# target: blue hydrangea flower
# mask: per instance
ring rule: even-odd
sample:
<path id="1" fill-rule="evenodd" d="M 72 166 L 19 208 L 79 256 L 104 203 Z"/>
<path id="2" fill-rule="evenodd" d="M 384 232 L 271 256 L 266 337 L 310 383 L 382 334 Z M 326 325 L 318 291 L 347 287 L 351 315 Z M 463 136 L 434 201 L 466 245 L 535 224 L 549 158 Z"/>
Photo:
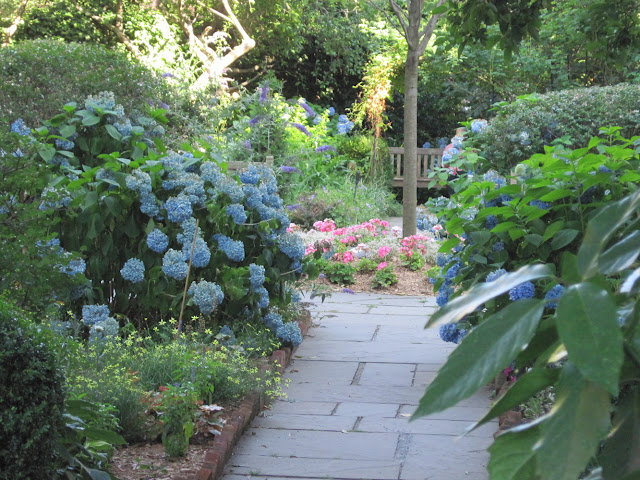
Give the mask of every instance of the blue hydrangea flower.
<path id="1" fill-rule="evenodd" d="M 233 221 L 237 224 L 241 224 L 245 223 L 247 219 L 247 215 L 244 209 L 244 206 L 240 204 L 232 204 L 227 206 L 225 210 L 227 214 L 232 217 Z"/>
<path id="2" fill-rule="evenodd" d="M 12 123 L 10 127 L 10 131 L 19 135 L 23 136 L 27 136 L 31 134 L 31 130 L 26 124 L 23 119 L 19 118 Z"/>
<path id="3" fill-rule="evenodd" d="M 450 140 L 446 137 L 442 137 L 437 140 L 438 146 L 438 148 L 443 149 L 448 145 L 449 141 Z"/>
<path id="4" fill-rule="evenodd" d="M 288 322 L 276 330 L 276 336 L 285 343 L 289 343 L 295 347 L 302 343 L 302 335 L 299 326 L 297 322 Z"/>
<path id="5" fill-rule="evenodd" d="M 77 258 L 69 261 L 68 266 L 61 265 L 59 268 L 61 272 L 71 276 L 74 276 L 78 274 L 83 274 L 86 270 L 86 262 L 81 258 Z"/>
<path id="6" fill-rule="evenodd" d="M 74 148 L 75 144 L 74 142 L 66 139 L 59 138 L 55 140 L 55 144 L 58 149 L 70 151 Z"/>
<path id="7" fill-rule="evenodd" d="M 450 323 L 441 325 L 439 329 L 439 335 L 442 340 L 446 342 L 459 343 L 464 337 L 467 333 L 467 329 L 459 329 L 456 324 Z"/>
<path id="8" fill-rule="evenodd" d="M 234 179 L 227 177 L 220 177 L 216 183 L 216 188 L 222 193 L 227 194 L 233 203 L 241 203 L 244 199 L 244 194 L 243 190 Z"/>
<path id="9" fill-rule="evenodd" d="M 247 169 L 239 174 L 240 181 L 244 184 L 256 185 L 259 181 L 260 177 L 259 173 L 257 169 L 254 165 L 250 165 Z"/>
<path id="10" fill-rule="evenodd" d="M 598 171 L 601 173 L 612 173 L 612 170 L 604 165 L 600 165 L 598 168 Z"/>
<path id="11" fill-rule="evenodd" d="M 329 107 L 329 109 L 327 111 L 328 116 L 332 116 L 335 115 L 336 112 L 334 107 Z"/>
<path id="12" fill-rule="evenodd" d="M 306 246 L 302 240 L 298 235 L 291 233 L 286 233 L 279 236 L 276 243 L 277 243 L 283 253 L 293 260 L 301 260 L 304 256 L 306 250 Z"/>
<path id="13" fill-rule="evenodd" d="M 193 296 L 193 303 L 199 307 L 201 313 L 206 314 L 211 314 L 214 310 L 224 299 L 224 295 L 220 287 L 216 283 L 203 280 L 199 282 L 193 281 L 187 292 Z"/>
<path id="14" fill-rule="evenodd" d="M 264 266 L 253 263 L 249 265 L 250 282 L 252 289 L 256 289 L 262 286 L 266 279 L 265 274 L 265 270 Z"/>
<path id="15" fill-rule="evenodd" d="M 232 329 L 228 325 L 224 325 L 219 331 L 216 337 L 221 344 L 227 346 L 236 344 L 236 338 L 234 333 Z"/>
<path id="16" fill-rule="evenodd" d="M 563 293 L 564 295 L 565 288 L 563 285 L 557 284 L 552 289 L 547 292 L 545 296 L 545 300 L 556 300 L 562 297 Z M 548 308 L 556 310 L 557 306 L 557 302 L 553 301 L 554 302 L 549 302 L 544 305 Z"/>
<path id="17" fill-rule="evenodd" d="M 462 148 L 463 138 L 462 136 L 456 135 L 451 140 L 451 142 L 453 146 L 455 150 L 459 150 L 455 153 L 459 153 L 459 151 Z"/>
<path id="18" fill-rule="evenodd" d="M 259 287 L 254 290 L 255 293 L 259 294 L 260 298 L 259 297 L 258 304 L 259 308 L 267 308 L 269 305 L 270 301 L 269 294 L 265 287 L 261 286 L 263 287 Z"/>
<path id="19" fill-rule="evenodd" d="M 280 314 L 274 312 L 270 312 L 262 318 L 263 322 L 267 327 L 275 332 L 279 328 L 284 325 L 282 317 Z"/>
<path id="20" fill-rule="evenodd" d="M 457 275 L 461 265 L 460 263 L 457 263 L 448 268 L 448 269 L 445 275 L 445 278 L 449 280 L 453 280 Z"/>
<path id="21" fill-rule="evenodd" d="M 448 303 L 450 294 L 448 290 L 447 289 L 443 290 L 441 290 L 443 289 L 439 290 L 436 296 L 436 302 L 438 306 L 442 307 Z"/>
<path id="22" fill-rule="evenodd" d="M 182 233 L 177 234 L 176 238 L 179 243 L 183 245 L 191 245 L 196 231 L 196 218 L 191 217 L 181 223 Z"/>
<path id="23" fill-rule="evenodd" d="M 539 209 L 543 209 L 547 210 L 550 208 L 550 204 L 547 202 L 542 201 L 538 200 L 534 200 L 528 203 L 530 204 L 528 205 L 538 207 Z"/>
<path id="24" fill-rule="evenodd" d="M 113 317 L 108 317 L 104 320 L 93 324 L 90 329 L 89 334 L 89 343 L 95 343 L 104 342 L 113 339 L 117 336 L 119 329 L 119 324 Z"/>
<path id="25" fill-rule="evenodd" d="M 157 199 L 153 193 L 144 193 L 140 195 L 140 200 L 141 204 L 140 207 L 140 211 L 144 214 L 150 217 L 154 217 L 159 215 L 160 211 Z"/>
<path id="26" fill-rule="evenodd" d="M 503 242 L 497 242 L 492 246 L 492 250 L 495 252 L 499 252 L 504 250 L 504 246 L 505 246 Z"/>
<path id="27" fill-rule="evenodd" d="M 244 260 L 245 256 L 244 243 L 239 240 L 233 240 L 230 238 L 220 234 L 216 234 L 214 238 L 218 243 L 218 247 L 222 250 L 229 259 L 235 261 L 240 262 Z"/>
<path id="28" fill-rule="evenodd" d="M 500 187 L 506 185 L 506 179 L 495 171 L 491 170 L 484 174 L 483 175 L 483 180 L 492 182 L 497 186 L 495 187 Z"/>
<path id="29" fill-rule="evenodd" d="M 134 258 L 130 258 L 124 265 L 120 272 L 123 278 L 133 283 L 139 283 L 143 281 L 144 277 L 145 268 L 144 264 L 141 260 Z"/>
<path id="30" fill-rule="evenodd" d="M 483 133 L 486 128 L 487 128 L 488 124 L 487 120 L 483 119 L 476 119 L 471 122 L 471 131 L 476 134 L 480 134 Z"/>
<path id="31" fill-rule="evenodd" d="M 170 221 L 177 223 L 181 223 L 191 217 L 193 212 L 190 200 L 184 196 L 178 196 L 176 197 L 170 197 L 165 203 L 165 208 L 167 212 L 167 216 Z"/>
<path id="32" fill-rule="evenodd" d="M 505 269 L 500 268 L 488 274 L 486 278 L 486 282 L 488 283 L 492 282 L 496 280 L 501 276 L 507 273 Z"/>
<path id="33" fill-rule="evenodd" d="M 98 322 L 102 322 L 106 320 L 109 316 L 109 309 L 107 305 L 101 304 L 103 305 L 86 305 L 82 307 L 82 319 L 84 324 L 89 326 L 94 324 Z"/>
<path id="34" fill-rule="evenodd" d="M 490 215 L 486 217 L 485 222 L 485 227 L 488 231 L 489 230 L 493 229 L 498 223 L 498 219 L 494 215 Z"/>
<path id="35" fill-rule="evenodd" d="M 163 262 L 162 271 L 168 276 L 177 280 L 183 280 L 186 278 L 188 270 L 188 264 L 186 263 L 184 253 L 180 250 L 168 249 L 163 258 Z"/>
<path id="36" fill-rule="evenodd" d="M 160 230 L 156 228 L 147 236 L 147 244 L 150 249 L 155 252 L 161 253 L 165 252 L 168 247 L 169 243 L 169 237 Z"/>
<path id="37" fill-rule="evenodd" d="M 432 147 L 431 143 L 427 141 L 428 142 L 425 142 L 422 146 L 422 148 L 432 148 Z"/>
<path id="38" fill-rule="evenodd" d="M 447 265 L 450 261 L 451 260 L 451 256 L 447 254 L 440 253 L 436 253 L 436 262 L 437 266 L 442 268 L 443 267 Z"/>
<path id="39" fill-rule="evenodd" d="M 509 292 L 509 297 L 512 301 L 516 301 L 522 299 L 533 298 L 535 294 L 535 288 L 532 282 L 527 281 L 513 288 Z"/>
<path id="40" fill-rule="evenodd" d="M 191 257 L 192 249 L 193 248 L 192 266 L 198 268 L 202 268 L 207 266 L 210 260 L 211 256 L 211 252 L 207 244 L 202 238 L 198 237 L 195 242 L 193 246 L 193 242 L 189 243 L 185 243 L 183 247 L 183 252 L 187 260 Z"/>
<path id="41" fill-rule="evenodd" d="M 202 180 L 210 183 L 215 185 L 218 180 L 223 176 L 217 164 L 209 161 L 202 164 L 200 168 L 200 173 Z M 241 175 L 241 180 L 244 173 L 244 171 Z M 249 171 L 251 168 L 249 166 Z M 244 183 L 249 183 L 248 181 Z"/>

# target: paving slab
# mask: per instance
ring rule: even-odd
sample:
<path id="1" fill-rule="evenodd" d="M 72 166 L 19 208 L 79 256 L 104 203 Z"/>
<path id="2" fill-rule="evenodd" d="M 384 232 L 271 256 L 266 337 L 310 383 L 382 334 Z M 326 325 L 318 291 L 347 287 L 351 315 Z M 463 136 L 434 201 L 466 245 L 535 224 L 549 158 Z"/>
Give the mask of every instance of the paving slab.
<path id="1" fill-rule="evenodd" d="M 456 346 L 439 340 L 437 329 L 423 329 L 429 317 L 436 309 L 434 298 L 337 293 L 321 304 L 316 298 L 310 306 L 313 322 L 309 334 L 296 352 L 283 377 L 290 382 L 285 391 L 287 397 L 275 400 L 272 406 L 255 419 L 237 446 L 225 470 L 224 480 L 255 479 L 311 480 L 332 478 L 338 480 L 484 480 L 488 478 L 486 467 L 489 457 L 486 449 L 491 443 L 498 424 L 491 422 L 461 438 L 469 426 L 487 413 L 491 403 L 487 388 L 447 410 L 408 422 L 426 389 Z"/>

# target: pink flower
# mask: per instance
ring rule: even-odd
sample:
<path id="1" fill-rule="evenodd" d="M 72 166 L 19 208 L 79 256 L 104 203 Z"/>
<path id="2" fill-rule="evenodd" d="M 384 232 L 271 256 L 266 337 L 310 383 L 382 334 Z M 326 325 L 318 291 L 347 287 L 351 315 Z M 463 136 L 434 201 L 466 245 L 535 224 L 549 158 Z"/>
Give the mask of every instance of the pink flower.
<path id="1" fill-rule="evenodd" d="M 444 228 L 439 224 L 438 224 L 434 226 L 433 225 L 432 229 L 437 232 L 441 231 Z"/>
<path id="2" fill-rule="evenodd" d="M 352 252 L 348 251 L 346 252 L 344 252 L 342 259 L 345 264 L 350 262 L 354 260 L 354 257 Z"/>
<path id="3" fill-rule="evenodd" d="M 385 236 L 389 234 L 390 233 L 386 230 L 384 230 L 381 232 L 383 236 Z"/>
<path id="4" fill-rule="evenodd" d="M 316 252 L 317 250 L 313 244 L 311 244 L 306 248 L 305 252 L 305 256 Z"/>
<path id="5" fill-rule="evenodd" d="M 381 258 L 383 258 L 390 253 L 391 249 L 392 248 L 385 246 L 383 246 L 379 248 L 378 253 Z"/>
<path id="6" fill-rule="evenodd" d="M 387 267 L 387 262 L 382 262 L 378 264 L 377 270 L 379 270 L 383 269 Z"/>

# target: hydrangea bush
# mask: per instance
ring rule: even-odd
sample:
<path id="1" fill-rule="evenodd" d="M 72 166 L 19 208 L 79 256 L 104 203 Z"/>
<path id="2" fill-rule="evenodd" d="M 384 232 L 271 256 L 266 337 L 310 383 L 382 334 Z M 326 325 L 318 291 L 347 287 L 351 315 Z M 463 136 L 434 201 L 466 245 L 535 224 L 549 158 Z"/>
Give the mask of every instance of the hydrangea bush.
<path id="1" fill-rule="evenodd" d="M 297 236 L 287 232 L 289 218 L 282 204 L 273 172 L 263 165 L 251 165 L 237 176 L 226 173 L 226 164 L 208 149 L 194 149 L 187 145 L 179 152 L 166 150 L 160 141 L 166 121 L 163 110 L 151 110 L 149 116 L 127 116 L 111 94 L 103 92 L 98 96 L 88 98 L 83 106 L 68 104 L 60 114 L 35 131 L 40 157 L 50 167 L 51 175 L 48 192 L 41 205 L 55 220 L 51 226 L 65 250 L 80 252 L 86 262 L 85 275 L 92 283 L 75 303 L 101 305 L 100 316 L 82 313 L 87 325 L 103 322 L 110 316 L 123 315 L 138 325 L 153 324 L 163 317 L 178 316 L 185 291 L 187 316 L 202 315 L 232 323 L 236 318 L 259 317 L 270 307 L 287 304 L 292 298 L 290 284 L 302 275 L 305 246 Z"/>
<path id="2" fill-rule="evenodd" d="M 637 191 L 640 137 L 627 140 L 620 136 L 618 127 L 602 129 L 603 138 L 593 137 L 586 147 L 570 150 L 557 146 L 535 156 L 516 167 L 517 179 L 505 179 L 492 172 L 452 198 L 454 209 L 441 212 L 449 238 L 442 244 L 436 282 L 440 308 L 430 319 L 427 326 L 439 326 L 442 339 L 459 343 L 423 396 L 415 416 L 429 415 L 441 411 L 472 395 L 508 366 L 514 384 L 473 427 L 480 426 L 552 386 L 556 404 L 542 417 L 501 434 L 489 449 L 492 457 L 487 467 L 492 478 L 525 480 L 542 478 L 575 479 L 635 478 L 638 474 L 636 452 L 627 446 L 637 430 L 637 412 L 640 396 L 640 360 L 638 266 L 640 247 L 638 227 L 640 195 Z"/>

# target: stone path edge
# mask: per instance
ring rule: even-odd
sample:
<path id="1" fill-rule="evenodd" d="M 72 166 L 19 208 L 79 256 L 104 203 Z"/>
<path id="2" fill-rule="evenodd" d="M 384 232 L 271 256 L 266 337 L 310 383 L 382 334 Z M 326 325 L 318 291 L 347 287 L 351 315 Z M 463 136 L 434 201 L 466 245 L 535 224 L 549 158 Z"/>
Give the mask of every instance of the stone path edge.
<path id="1" fill-rule="evenodd" d="M 264 394 L 256 393 L 251 393 L 244 398 L 238 407 L 231 412 L 221 433 L 216 439 L 205 455 L 204 461 L 195 477 L 177 477 L 173 480 L 217 480 L 222 476 L 226 463 L 230 457 L 235 446 L 251 422 L 263 409 L 268 400 Z M 282 375 L 289 364 L 296 348 L 285 347 L 272 353 L 268 360 L 268 364 L 272 365 L 276 362 L 278 371 Z M 305 310 L 298 322 L 302 335 L 306 336 L 311 325 L 311 311 Z"/>

